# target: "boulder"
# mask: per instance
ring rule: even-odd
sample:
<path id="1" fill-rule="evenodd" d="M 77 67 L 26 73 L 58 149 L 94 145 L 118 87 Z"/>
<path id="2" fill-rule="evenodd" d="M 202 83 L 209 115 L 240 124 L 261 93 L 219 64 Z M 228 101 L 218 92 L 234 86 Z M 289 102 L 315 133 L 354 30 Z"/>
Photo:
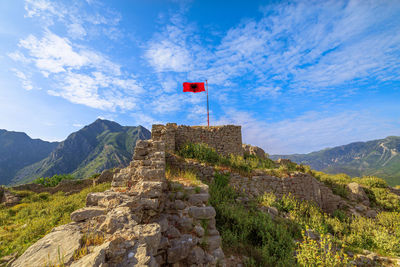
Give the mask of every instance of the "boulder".
<path id="1" fill-rule="evenodd" d="M 188 200 L 191 205 L 199 206 L 208 202 L 209 196 L 209 194 L 207 193 L 202 193 L 200 194 L 193 194 L 189 196 L 189 200 Z"/>
<path id="2" fill-rule="evenodd" d="M 197 246 L 195 246 L 190 252 L 188 256 L 188 263 L 196 265 L 201 265 L 204 263 L 205 259 L 205 253 L 203 249 Z"/>
<path id="3" fill-rule="evenodd" d="M 183 235 L 181 238 L 177 239 L 171 241 L 171 246 L 167 251 L 167 259 L 168 263 L 175 263 L 181 260 L 186 258 L 193 247 L 196 245 L 197 241 L 193 236 L 189 235 Z"/>
<path id="4" fill-rule="evenodd" d="M 2 193 L 1 191 L 0 194 L 0 203 L 4 203 L 5 206 L 13 206 L 19 203 L 20 202 L 20 198 L 16 195 L 7 190 L 3 189 Z"/>
<path id="5" fill-rule="evenodd" d="M 197 207 L 193 206 L 189 208 L 189 215 L 194 218 L 197 219 L 210 219 L 215 217 L 216 213 L 214 208 L 210 206 L 206 207 Z"/>
<path id="6" fill-rule="evenodd" d="M 350 183 L 347 185 L 347 189 L 349 192 L 349 198 L 354 201 L 366 203 L 364 204 L 369 205 L 369 199 L 363 188 L 357 183 L 353 182 L 354 183 Z"/>
<path id="7" fill-rule="evenodd" d="M 119 172 L 119 169 L 108 169 L 110 170 L 105 170 L 95 179 L 94 180 L 94 185 L 102 183 L 111 182 L 112 182 L 114 174 Z"/>
<path id="8" fill-rule="evenodd" d="M 377 216 L 377 212 L 375 210 L 371 209 L 367 211 L 366 211 L 365 215 L 367 216 L 365 217 L 374 218 Z"/>
<path id="9" fill-rule="evenodd" d="M 265 151 L 261 148 L 259 147 L 246 144 L 242 144 L 243 153 L 246 154 L 253 155 L 263 159 L 267 157 L 266 156 Z"/>
<path id="10" fill-rule="evenodd" d="M 135 235 L 139 240 L 140 241 L 147 244 L 147 248 L 150 252 L 154 254 L 157 250 L 159 246 L 161 239 L 161 228 L 159 224 L 157 223 L 150 223 L 152 224 L 148 224 L 138 225 L 133 228 Z"/>
<path id="11" fill-rule="evenodd" d="M 49 266 L 66 264 L 70 263 L 73 259 L 74 252 L 80 247 L 80 241 L 81 237 L 80 228 L 76 224 L 72 223 L 71 224 L 63 225 L 56 228 L 51 232 L 31 246 L 15 261 L 10 265 L 13 267 L 38 266 Z M 64 261 L 60 263 L 60 257 Z"/>
<path id="12" fill-rule="evenodd" d="M 218 235 L 214 235 L 216 236 L 210 236 L 206 238 L 207 248 L 208 251 L 213 251 L 220 247 L 221 245 L 221 241 L 222 241 L 220 236 Z"/>
<path id="13" fill-rule="evenodd" d="M 77 222 L 82 221 L 96 217 L 102 215 L 106 214 L 106 209 L 98 207 L 86 207 L 75 211 L 72 213 L 71 214 L 71 220 Z"/>

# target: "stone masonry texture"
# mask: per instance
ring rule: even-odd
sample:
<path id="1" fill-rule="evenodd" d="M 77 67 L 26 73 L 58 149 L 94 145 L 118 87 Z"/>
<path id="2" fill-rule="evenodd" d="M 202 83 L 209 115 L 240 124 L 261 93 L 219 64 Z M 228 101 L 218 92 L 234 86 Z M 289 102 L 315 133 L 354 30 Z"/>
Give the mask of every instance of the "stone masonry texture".
<path id="1" fill-rule="evenodd" d="M 164 141 L 167 151 L 174 151 L 178 150 L 187 143 L 203 143 L 215 149 L 220 154 L 226 156 L 231 154 L 243 156 L 241 126 L 230 125 L 218 126 L 193 126 L 177 125 L 174 123 L 168 123 L 165 125 L 152 125 L 152 139 Z"/>

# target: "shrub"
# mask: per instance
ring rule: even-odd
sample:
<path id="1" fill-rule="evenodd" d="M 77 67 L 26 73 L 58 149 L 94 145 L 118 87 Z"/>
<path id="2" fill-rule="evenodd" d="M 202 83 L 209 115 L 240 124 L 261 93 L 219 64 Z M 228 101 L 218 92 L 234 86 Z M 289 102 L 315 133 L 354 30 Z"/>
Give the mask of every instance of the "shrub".
<path id="1" fill-rule="evenodd" d="M 33 183 L 40 184 L 46 187 L 53 187 L 57 185 L 63 180 L 71 180 L 75 179 L 72 175 L 68 174 L 63 174 L 59 175 L 54 175 L 51 177 L 41 177 L 34 180 L 33 179 Z"/>
<path id="2" fill-rule="evenodd" d="M 294 248 L 293 240 L 286 226 L 272 221 L 269 215 L 261 212 L 253 205 L 245 206 L 235 201 L 238 195 L 229 185 L 229 175 L 216 174 L 213 182 L 210 186 L 210 203 L 215 208 L 217 213 L 216 217 L 217 227 L 221 234 L 223 241 L 223 245 L 245 253 L 251 258 L 250 262 L 259 266 L 286 266 L 294 263 L 294 259 L 292 255 Z"/>
<path id="3" fill-rule="evenodd" d="M 370 198 L 374 200 L 375 204 L 387 211 L 400 211 L 400 200 L 398 196 L 390 192 L 390 190 L 386 188 L 372 188 L 370 189 L 373 195 L 373 199 L 372 197 Z"/>
<path id="4" fill-rule="evenodd" d="M 332 238 L 330 235 L 321 235 L 319 242 L 313 240 L 302 231 L 303 241 L 298 245 L 297 254 L 297 259 L 298 263 L 302 266 L 348 266 L 349 262 L 348 256 L 344 252 L 343 248 L 336 248 Z"/>
<path id="5" fill-rule="evenodd" d="M 348 190 L 347 192 L 346 185 L 352 181 L 350 177 L 346 174 L 327 174 L 322 172 L 316 171 L 311 171 L 311 174 L 318 180 L 322 182 L 326 185 L 332 189 L 333 193 L 340 196 L 344 198 L 347 198 Z"/>
<path id="6" fill-rule="evenodd" d="M 218 165 L 225 166 L 237 171 L 244 175 L 250 174 L 252 170 L 257 169 L 268 169 L 277 167 L 274 161 L 267 158 L 263 159 L 257 157 L 253 155 L 245 155 L 244 157 L 235 155 L 223 156 L 219 155 L 214 149 L 205 144 L 193 143 L 188 143 L 181 148 L 178 152 L 181 157 L 196 159 L 202 162 L 208 163 L 214 165 Z"/>
<path id="7" fill-rule="evenodd" d="M 205 144 L 197 144 L 189 143 L 185 145 L 179 150 L 179 155 L 186 158 L 192 158 L 200 160 L 198 161 L 206 162 L 211 164 L 215 164 L 219 162 L 220 157 L 216 151 L 212 148 Z"/>
<path id="8" fill-rule="evenodd" d="M 372 176 L 365 176 L 361 178 L 353 178 L 353 181 L 362 185 L 366 186 L 370 188 L 387 188 L 388 186 L 386 181 L 380 178 Z"/>

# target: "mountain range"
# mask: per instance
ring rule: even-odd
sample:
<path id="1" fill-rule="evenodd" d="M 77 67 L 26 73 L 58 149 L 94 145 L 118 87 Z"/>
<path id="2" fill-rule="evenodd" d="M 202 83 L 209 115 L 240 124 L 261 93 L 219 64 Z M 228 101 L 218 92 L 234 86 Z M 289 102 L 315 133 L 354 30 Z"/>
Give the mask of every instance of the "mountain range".
<path id="1" fill-rule="evenodd" d="M 310 165 L 312 169 L 334 174 L 341 173 L 345 173 L 351 176 L 377 176 L 386 180 L 390 186 L 400 185 L 400 137 L 396 136 L 390 136 L 383 139 L 374 140 L 365 142 L 356 142 L 332 148 L 329 148 L 306 154 L 278 155 L 271 156 L 272 159 L 285 158 L 289 159 L 299 164 Z"/>
<path id="2" fill-rule="evenodd" d="M 48 177 L 57 174 L 71 174 L 78 178 L 84 178 L 108 168 L 126 166 L 131 160 L 134 147 L 138 139 L 149 139 L 151 135 L 150 131 L 141 126 L 122 126 L 115 122 L 111 121 L 99 119 L 78 131 L 71 134 L 62 142 L 46 142 L 39 139 L 32 139 L 24 133 L 12 132 L 0 130 L 0 184 L 17 184 L 29 182 L 38 177 Z"/>

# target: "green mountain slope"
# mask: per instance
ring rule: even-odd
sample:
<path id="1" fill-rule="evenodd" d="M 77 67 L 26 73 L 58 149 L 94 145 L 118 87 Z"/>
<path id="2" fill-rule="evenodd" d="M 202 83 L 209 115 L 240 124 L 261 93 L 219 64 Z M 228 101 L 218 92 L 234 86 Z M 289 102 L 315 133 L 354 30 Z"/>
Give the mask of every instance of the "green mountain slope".
<path id="1" fill-rule="evenodd" d="M 148 139 L 152 136 L 148 130 L 141 126 L 136 127 L 122 126 L 115 122 L 98 119 L 93 123 L 76 132 L 68 136 L 67 139 L 60 143 L 50 155 L 42 160 L 24 168 L 18 172 L 12 181 L 15 184 L 28 182 L 38 177 L 51 176 L 57 174 L 62 174 L 71 173 L 77 177 L 82 178 L 112 167 L 125 166 L 130 162 L 135 144 L 138 139 Z"/>
<path id="2" fill-rule="evenodd" d="M 18 170 L 31 164 L 41 160 L 48 156 L 53 149 L 60 143 L 56 142 L 48 142 L 37 139 L 31 139 L 26 133 L 9 131 L 0 129 L 0 184 L 8 184 L 16 174 Z"/>
<path id="3" fill-rule="evenodd" d="M 309 165 L 314 169 L 334 174 L 339 173 L 345 173 L 352 176 L 374 175 L 385 179 L 389 185 L 400 185 L 400 137 L 394 136 L 386 137 L 388 138 L 364 142 L 358 142 L 306 154 L 280 155 L 270 156 L 274 159 L 281 158 L 287 158 L 299 164 L 304 164 Z"/>

